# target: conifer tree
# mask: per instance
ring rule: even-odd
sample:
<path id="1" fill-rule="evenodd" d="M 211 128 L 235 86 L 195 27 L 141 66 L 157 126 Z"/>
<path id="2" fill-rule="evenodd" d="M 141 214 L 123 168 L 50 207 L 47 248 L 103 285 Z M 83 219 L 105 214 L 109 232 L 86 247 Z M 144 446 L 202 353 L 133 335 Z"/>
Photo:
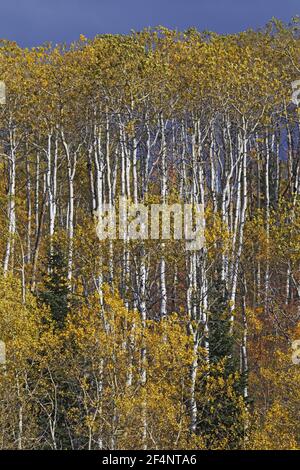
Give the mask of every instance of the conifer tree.
<path id="1" fill-rule="evenodd" d="M 43 289 L 39 292 L 38 297 L 44 303 L 49 306 L 53 319 L 61 326 L 62 326 L 69 310 L 69 294 L 70 294 L 67 275 L 68 273 L 68 269 L 67 260 L 62 249 L 59 244 L 55 243 L 52 250 L 48 252 L 46 267 L 47 271 L 43 273 L 44 283 Z"/>

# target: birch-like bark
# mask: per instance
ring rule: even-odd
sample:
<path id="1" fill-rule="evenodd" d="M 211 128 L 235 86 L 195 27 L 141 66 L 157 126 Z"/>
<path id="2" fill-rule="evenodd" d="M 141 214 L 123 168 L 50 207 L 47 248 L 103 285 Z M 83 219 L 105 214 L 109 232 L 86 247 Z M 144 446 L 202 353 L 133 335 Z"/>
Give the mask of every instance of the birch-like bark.
<path id="1" fill-rule="evenodd" d="M 8 192 L 8 205 L 7 209 L 8 221 L 8 232 L 3 269 L 4 275 L 6 275 L 9 269 L 10 264 L 13 258 L 16 229 L 16 204 L 15 200 L 16 194 L 16 141 L 15 130 L 11 124 L 9 131 L 9 139 L 10 153 L 8 157 L 8 179 L 9 183 Z"/>
<path id="2" fill-rule="evenodd" d="M 166 162 L 167 155 L 167 151 L 165 133 L 165 126 L 164 121 L 162 115 L 160 118 L 161 142 L 161 200 L 162 204 L 166 204 L 167 200 L 167 160 Z M 165 244 L 163 241 L 161 244 L 160 271 L 160 294 L 161 298 L 160 311 L 160 317 L 165 318 L 167 314 L 167 299 L 166 276 L 166 263 L 164 253 L 165 248 Z"/>

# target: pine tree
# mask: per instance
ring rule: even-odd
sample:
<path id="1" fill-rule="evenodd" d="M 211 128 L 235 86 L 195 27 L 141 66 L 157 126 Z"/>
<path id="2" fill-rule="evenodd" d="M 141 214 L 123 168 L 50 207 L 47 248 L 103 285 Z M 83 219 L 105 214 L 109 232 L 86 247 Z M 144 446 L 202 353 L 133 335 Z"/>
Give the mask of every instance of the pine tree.
<path id="1" fill-rule="evenodd" d="M 230 320 L 229 297 L 225 284 L 217 277 L 210 291 L 210 307 L 208 319 L 209 341 L 209 361 L 208 372 L 205 377 L 199 377 L 198 402 L 198 407 L 201 411 L 201 419 L 198 424 L 197 434 L 205 437 L 208 448 L 220 448 L 225 444 L 232 448 L 238 448 L 243 437 L 244 423 L 244 404 L 242 396 L 242 382 L 238 370 L 238 360 L 234 343 L 234 338 L 230 330 L 231 324 Z M 202 399 L 214 390 L 211 400 Z"/>
<path id="2" fill-rule="evenodd" d="M 44 290 L 38 294 L 41 301 L 50 307 L 53 319 L 57 322 L 59 326 L 62 326 L 67 315 L 68 311 L 69 290 L 68 283 L 68 266 L 66 257 L 58 244 L 54 244 L 52 252 L 49 251 L 47 257 L 47 272 L 44 273 Z"/>
<path id="3" fill-rule="evenodd" d="M 234 344 L 234 338 L 230 331 L 229 296 L 224 281 L 217 279 L 214 283 L 210 290 L 210 307 L 208 324 L 210 352 L 210 362 L 215 364 L 224 359 L 226 366 L 225 370 L 227 376 L 231 373 L 235 372 L 237 368 L 237 361 L 235 357 Z"/>

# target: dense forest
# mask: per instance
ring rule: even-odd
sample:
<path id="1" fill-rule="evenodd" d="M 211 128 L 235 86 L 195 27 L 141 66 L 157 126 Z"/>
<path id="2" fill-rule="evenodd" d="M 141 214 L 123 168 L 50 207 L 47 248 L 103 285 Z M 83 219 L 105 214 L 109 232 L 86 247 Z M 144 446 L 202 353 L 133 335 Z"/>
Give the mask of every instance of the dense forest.
<path id="1" fill-rule="evenodd" d="M 300 365 L 292 343 L 300 338 L 300 110 L 292 99 L 292 82 L 300 78 L 300 26 L 297 19 L 287 26 L 274 19 L 264 29 L 225 36 L 191 29 L 181 33 L 160 27 L 126 35 L 98 35 L 91 41 L 83 36 L 70 46 L 45 44 L 28 50 L 3 39 L 0 44 L 0 79 L 6 84 L 6 102 L 0 106 L 0 336 L 1 344 L 0 385 L 0 449 L 300 449 Z M 201 249 L 188 250 L 183 239 L 99 239 L 96 229 L 102 204 L 118 205 L 120 196 L 137 204 L 202 204 L 204 208 L 204 244 Z"/>

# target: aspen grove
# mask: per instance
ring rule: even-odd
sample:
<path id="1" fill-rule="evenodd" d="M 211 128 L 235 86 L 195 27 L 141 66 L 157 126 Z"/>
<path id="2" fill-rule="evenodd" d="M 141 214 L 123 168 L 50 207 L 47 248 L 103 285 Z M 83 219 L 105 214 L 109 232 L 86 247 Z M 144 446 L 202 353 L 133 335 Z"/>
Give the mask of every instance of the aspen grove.
<path id="1" fill-rule="evenodd" d="M 31 49 L 20 48 L 15 42 L 0 41 L 0 79 L 6 84 L 6 103 L 0 106 L 0 339 L 5 345 L 6 356 L 0 364 L 0 449 L 300 449 L 300 365 L 293 355 L 292 344 L 300 338 L 300 110 L 292 101 L 292 82 L 300 78 L 300 27 L 297 19 L 287 26 L 274 19 L 264 29 L 225 36 L 191 29 L 181 33 L 161 27 L 123 35 L 100 35 L 91 40 L 82 36 L 70 46 L 45 44 Z M 132 240 L 128 238 L 99 240 L 96 233 L 97 213 L 105 203 L 118 206 L 120 196 L 136 204 L 203 204 L 205 245 L 199 250 L 187 250 L 185 240 L 163 239 Z"/>

